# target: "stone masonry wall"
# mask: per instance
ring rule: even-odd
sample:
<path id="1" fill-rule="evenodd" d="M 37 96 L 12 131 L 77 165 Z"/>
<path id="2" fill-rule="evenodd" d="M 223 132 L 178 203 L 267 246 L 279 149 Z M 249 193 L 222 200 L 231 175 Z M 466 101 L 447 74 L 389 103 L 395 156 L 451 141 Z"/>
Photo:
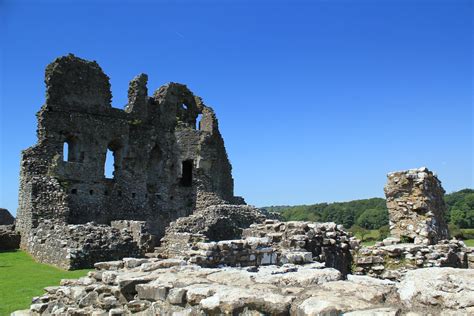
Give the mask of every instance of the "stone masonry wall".
<path id="1" fill-rule="evenodd" d="M 134 239 L 133 232 L 126 229 L 121 230 L 105 225 L 97 225 L 92 223 L 80 224 L 73 224 L 65 225 L 46 220 L 41 222 L 38 226 L 31 230 L 26 243 L 27 247 L 26 250 L 36 258 L 39 262 L 51 264 L 67 270 L 72 270 L 80 268 L 92 268 L 95 262 L 103 261 L 103 259 L 114 260 L 129 256 L 138 257 L 143 257 L 148 248 L 144 247 L 138 243 L 150 236 L 144 235 Z"/>
<path id="2" fill-rule="evenodd" d="M 280 253 L 282 257 L 293 258 L 289 261 L 298 261 L 301 254 L 307 252 L 306 256 L 312 260 L 319 262 L 324 262 L 326 266 L 335 268 L 345 275 L 351 271 L 352 257 L 352 252 L 359 247 L 359 241 L 344 230 L 343 226 L 332 223 L 300 222 L 299 221 L 281 222 L 277 220 L 266 220 L 265 223 L 252 225 L 242 233 L 244 237 L 268 237 L 276 250 Z M 299 253 L 296 257 L 291 253 Z M 287 257 L 285 253 L 289 254 Z"/>
<path id="3" fill-rule="evenodd" d="M 444 191 L 438 178 L 430 171 L 426 168 L 418 168 L 405 171 L 395 172 L 388 174 L 388 180 L 384 189 L 387 201 L 390 223 L 390 232 L 392 236 L 403 240 L 401 241 L 428 244 L 434 244 L 441 240 L 449 238 L 448 228 L 443 216 L 446 209 L 445 203 L 443 199 Z"/>
<path id="4" fill-rule="evenodd" d="M 395 280 L 400 280 L 407 271 L 420 268 L 439 267 L 468 268 L 471 249 L 467 248 L 462 241 L 452 240 L 444 240 L 437 244 L 433 245 L 411 244 L 402 244 L 396 243 L 392 244 L 392 239 L 388 238 L 386 241 L 378 243 L 374 246 L 366 247 L 359 249 L 354 259 L 354 264 L 353 273 L 359 275 L 367 275 L 379 278 Z"/>
<path id="5" fill-rule="evenodd" d="M 187 232 L 179 232 L 174 230 L 174 223 L 169 229 L 163 240 L 162 245 L 156 255 L 159 257 L 184 259 L 191 263 L 206 267 L 215 267 L 223 265 L 232 266 L 254 266 L 278 264 L 282 265 L 287 263 L 300 264 L 315 262 L 322 262 L 328 267 L 337 268 L 344 276 L 350 272 L 352 261 L 352 252 L 359 247 L 359 241 L 346 232 L 341 225 L 332 223 L 292 222 L 283 222 L 268 219 L 259 223 L 258 222 L 243 230 L 241 239 L 211 241 L 205 232 L 193 231 L 191 226 L 179 225 Z M 183 218 L 177 221 L 176 224 L 187 219 Z M 201 215 L 197 213 L 192 216 Z"/>

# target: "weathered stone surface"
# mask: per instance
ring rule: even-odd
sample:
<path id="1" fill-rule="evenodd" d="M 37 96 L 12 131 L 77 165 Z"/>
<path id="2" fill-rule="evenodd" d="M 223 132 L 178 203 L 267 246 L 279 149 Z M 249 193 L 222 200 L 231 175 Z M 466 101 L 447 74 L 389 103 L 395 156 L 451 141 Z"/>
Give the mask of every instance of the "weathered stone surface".
<path id="1" fill-rule="evenodd" d="M 242 315 L 384 315 L 467 315 L 474 310 L 474 279 L 473 270 L 448 268 L 428 268 L 408 272 L 401 283 L 364 276 L 348 275 L 347 280 L 342 280 L 342 273 L 332 268 L 325 268 L 321 262 L 301 265 L 265 266 L 254 269 L 233 267 L 205 268 L 175 260 L 143 259 L 131 264 L 132 258 L 96 265 L 98 269 L 89 275 L 113 273 L 115 278 L 104 278 L 84 277 L 77 280 L 64 280 L 60 286 L 48 287 L 44 295 L 33 300 L 30 311 L 34 315 L 73 315 L 77 314 L 98 315 L 219 315 L 223 314 Z M 143 272 L 143 267 L 155 265 L 156 269 Z"/>
<path id="2" fill-rule="evenodd" d="M 166 230 L 166 234 L 163 241 L 166 242 L 166 236 L 175 233 L 180 233 L 201 234 L 205 236 L 208 241 L 216 241 L 237 239 L 241 237 L 243 229 L 247 228 L 252 224 L 262 222 L 267 218 L 258 210 L 254 207 L 246 205 L 214 205 L 198 211 L 187 217 L 182 217 L 171 223 Z"/>
<path id="3" fill-rule="evenodd" d="M 84 60 L 72 55 L 56 58 L 45 70 L 46 101 L 38 113 L 37 144 L 23 151 L 21 163 L 18 218 L 16 228 L 22 235 L 21 245 L 36 257 L 41 256 L 42 261 L 57 264 L 59 260 L 51 260 L 44 250 L 63 255 L 62 239 L 53 241 L 57 234 L 51 234 L 46 248 L 39 243 L 30 243 L 35 237 L 42 234 L 37 230 L 44 220 L 53 220 L 59 225 L 84 224 L 93 222 L 129 231 L 140 249 L 150 250 L 163 234 L 170 222 L 212 205 L 231 204 L 244 204 L 243 198 L 234 196 L 231 169 L 214 111 L 207 106 L 184 85 L 176 83 L 170 83 L 160 88 L 150 97 L 147 88 L 147 76 L 142 74 L 131 80 L 128 94 L 129 100 L 124 110 L 112 107 L 109 79 L 97 63 Z M 111 179 L 104 175 L 107 150 L 113 152 L 114 173 Z M 150 240 L 139 240 L 144 234 L 144 225 L 133 225 L 132 221 L 146 222 L 146 230 L 157 238 Z M 219 227 L 232 227 L 215 223 L 215 235 L 220 233 Z M 81 232 L 72 232 L 63 239 L 70 240 Z M 63 264 L 82 268 L 80 262 Z M 115 252 L 111 252 L 108 259 L 115 259 Z M 236 233 L 238 225 L 228 232 Z M 108 252 L 103 250 L 103 257 L 108 257 Z"/>
<path id="4" fill-rule="evenodd" d="M 344 313 L 344 316 L 397 316 L 401 315 L 401 309 L 394 307 L 383 307 L 385 308 L 381 308 L 369 309 Z"/>
<path id="5" fill-rule="evenodd" d="M 351 250 L 356 250 L 359 246 L 359 241 L 354 238 L 341 226 L 334 223 L 298 222 L 296 221 L 284 222 L 268 219 L 264 223 L 251 225 L 249 228 L 244 230 L 243 235 L 245 237 L 267 238 L 270 242 L 271 246 L 278 255 L 277 261 L 283 264 L 288 262 L 297 263 L 306 263 L 311 261 L 324 262 L 326 266 L 336 268 L 344 274 L 348 274 L 351 270 L 352 258 Z"/>
<path id="6" fill-rule="evenodd" d="M 418 244 L 434 244 L 441 240 L 449 238 L 448 228 L 443 216 L 446 206 L 443 197 L 445 192 L 436 176 L 426 168 L 418 168 L 405 171 L 393 172 L 388 174 L 388 181 L 384 189 L 387 201 L 390 223 L 390 232 L 392 236 L 406 241 L 410 240 Z"/>
<path id="7" fill-rule="evenodd" d="M 353 273 L 360 275 L 364 274 L 375 277 L 399 280 L 407 271 L 424 267 L 442 267 L 469 268 L 468 256 L 472 250 L 466 247 L 463 241 L 454 240 L 442 240 L 437 244 L 431 245 L 409 244 L 394 244 L 392 239 L 387 246 L 384 241 L 379 245 L 360 248 L 356 253 L 354 259 L 354 269 Z"/>
<path id="8" fill-rule="evenodd" d="M 474 270 L 470 269 L 440 268 L 429 268 L 425 269 L 420 269 L 407 272 L 403 280 L 397 286 L 401 301 L 406 305 L 410 307 L 441 307 L 451 309 L 465 309 L 470 308 L 474 312 Z"/>

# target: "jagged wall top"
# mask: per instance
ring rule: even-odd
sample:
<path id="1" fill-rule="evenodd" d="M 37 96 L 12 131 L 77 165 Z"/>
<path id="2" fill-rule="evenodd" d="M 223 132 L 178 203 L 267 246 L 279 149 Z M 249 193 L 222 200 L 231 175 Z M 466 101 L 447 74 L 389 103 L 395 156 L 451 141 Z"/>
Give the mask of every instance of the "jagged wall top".
<path id="1" fill-rule="evenodd" d="M 436 176 L 436 175 L 425 167 L 389 173 L 387 176 L 388 180 L 384 189 L 387 200 L 387 206 L 389 214 L 391 235 L 395 237 L 404 238 L 418 243 L 433 244 L 440 240 L 449 238 L 448 228 L 444 218 L 446 207 L 443 197 L 445 192 L 441 185 L 441 181 Z"/>
<path id="2" fill-rule="evenodd" d="M 111 107 L 111 102 L 112 96 L 110 88 L 109 78 L 95 61 L 88 61 L 70 54 L 58 58 L 48 65 L 45 72 L 46 94 L 46 106 L 51 107 L 65 107 L 70 110 L 75 109 L 89 111 L 100 111 Z"/>

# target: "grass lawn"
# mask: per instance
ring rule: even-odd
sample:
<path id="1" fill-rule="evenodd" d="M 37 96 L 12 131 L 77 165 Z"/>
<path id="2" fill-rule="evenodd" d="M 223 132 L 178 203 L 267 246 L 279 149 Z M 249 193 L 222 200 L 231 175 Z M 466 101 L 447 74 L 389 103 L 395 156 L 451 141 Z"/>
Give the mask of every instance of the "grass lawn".
<path id="1" fill-rule="evenodd" d="M 380 236 L 378 230 L 369 230 L 368 233 L 363 236 L 364 237 L 362 240 L 362 236 L 358 233 L 355 234 L 355 238 L 356 237 L 362 241 L 362 245 L 365 246 L 371 246 L 375 245 L 376 241 L 380 239 Z"/>
<path id="2" fill-rule="evenodd" d="M 74 278 L 78 278 L 86 275 L 89 270 L 66 271 L 44 264 L 37 263 L 27 254 L 21 251 L 12 251 L 10 252 L 0 252 L 0 316 L 8 315 L 15 310 L 23 309 L 27 309 L 31 303 L 32 297 L 43 294 L 43 288 L 47 286 L 59 285 L 60 279 Z"/>
<path id="3" fill-rule="evenodd" d="M 466 239 L 468 240 L 464 240 L 464 242 L 466 245 L 466 246 L 470 247 L 474 247 L 474 239 Z"/>

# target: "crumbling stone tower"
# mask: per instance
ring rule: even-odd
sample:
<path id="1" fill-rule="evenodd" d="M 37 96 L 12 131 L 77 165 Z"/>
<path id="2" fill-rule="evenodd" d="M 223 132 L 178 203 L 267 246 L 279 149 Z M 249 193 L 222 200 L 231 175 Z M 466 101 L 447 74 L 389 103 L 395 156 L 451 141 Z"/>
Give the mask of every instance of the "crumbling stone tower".
<path id="1" fill-rule="evenodd" d="M 214 111 L 207 106 L 184 85 L 176 83 L 170 83 L 161 87 L 149 98 L 147 90 L 147 76 L 143 73 L 129 82 L 128 103 L 124 110 L 112 107 L 109 79 L 96 62 L 91 62 L 69 55 L 57 59 L 47 66 L 45 75 L 46 91 L 46 101 L 37 114 L 38 120 L 38 143 L 22 152 L 17 230 L 22 233 L 22 244 L 25 249 L 31 232 L 43 221 L 48 220 L 61 224 L 81 224 L 89 222 L 109 225 L 114 220 L 132 220 L 145 221 L 151 232 L 160 238 L 170 222 L 180 217 L 190 215 L 194 210 L 217 204 L 243 204 L 243 199 L 233 196 L 233 181 L 231 169 Z M 113 178 L 104 177 L 107 150 L 113 152 Z"/>
<path id="2" fill-rule="evenodd" d="M 434 244 L 441 240 L 449 238 L 448 228 L 443 216 L 446 210 L 446 206 L 443 197 L 445 192 L 436 176 L 426 168 L 405 170 L 388 174 L 388 181 L 384 189 L 387 201 L 387 206 L 389 214 L 391 235 L 400 239 L 417 243 L 430 244 Z"/>

